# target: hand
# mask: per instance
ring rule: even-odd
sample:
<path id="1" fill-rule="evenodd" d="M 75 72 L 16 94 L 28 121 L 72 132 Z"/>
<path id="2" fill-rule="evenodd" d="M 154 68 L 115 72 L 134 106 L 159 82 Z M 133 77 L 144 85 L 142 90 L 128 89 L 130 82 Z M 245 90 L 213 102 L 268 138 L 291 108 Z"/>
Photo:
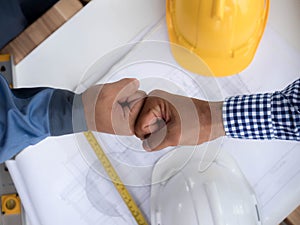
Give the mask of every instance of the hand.
<path id="1" fill-rule="evenodd" d="M 184 145 L 197 145 L 224 135 L 225 134 L 222 119 L 222 102 L 214 102 L 214 103 L 172 94 L 160 90 L 156 90 L 151 92 L 145 101 L 136 123 L 135 128 L 135 132 L 136 136 L 143 140 L 143 146 L 147 151 L 158 150 L 169 146 Z"/>
<path id="2" fill-rule="evenodd" d="M 117 82 L 94 86 L 88 89 L 83 93 L 82 97 L 86 119 L 88 129 L 106 133 L 122 135 L 134 135 L 134 125 L 143 103 L 146 96 L 145 92 L 138 90 L 139 86 L 139 80 L 126 78 Z"/>

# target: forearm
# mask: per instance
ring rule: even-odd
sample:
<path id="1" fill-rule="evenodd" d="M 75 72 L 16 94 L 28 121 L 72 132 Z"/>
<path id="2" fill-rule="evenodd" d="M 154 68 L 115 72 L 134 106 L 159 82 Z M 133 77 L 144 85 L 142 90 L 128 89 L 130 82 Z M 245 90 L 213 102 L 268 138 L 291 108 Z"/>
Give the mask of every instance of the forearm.
<path id="1" fill-rule="evenodd" d="M 198 144 L 200 144 L 220 137 L 225 135 L 224 127 L 223 125 L 222 110 L 223 102 L 209 102 L 196 99 L 192 99 L 196 107 L 198 114 L 199 123 L 200 127 L 199 133 Z"/>
<path id="2" fill-rule="evenodd" d="M 211 135 L 211 139 L 215 139 L 222 136 L 225 136 L 225 133 L 223 119 L 222 110 L 223 106 L 223 102 L 212 102 L 208 105 L 210 106 L 212 120 L 211 121 L 211 129 L 212 133 Z"/>

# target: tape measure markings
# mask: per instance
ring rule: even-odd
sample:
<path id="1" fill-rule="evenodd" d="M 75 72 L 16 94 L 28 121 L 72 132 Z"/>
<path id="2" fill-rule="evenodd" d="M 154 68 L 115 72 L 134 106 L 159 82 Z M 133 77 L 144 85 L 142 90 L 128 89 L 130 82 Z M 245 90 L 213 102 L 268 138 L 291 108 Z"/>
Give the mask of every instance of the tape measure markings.
<path id="1" fill-rule="evenodd" d="M 103 150 L 94 135 L 91 131 L 86 131 L 88 132 L 84 132 L 84 135 L 100 161 L 102 163 L 103 167 L 108 175 L 112 181 L 115 187 L 136 221 L 138 225 L 148 225 L 148 224 L 142 213 L 126 187 L 121 180 L 119 176 Z"/>

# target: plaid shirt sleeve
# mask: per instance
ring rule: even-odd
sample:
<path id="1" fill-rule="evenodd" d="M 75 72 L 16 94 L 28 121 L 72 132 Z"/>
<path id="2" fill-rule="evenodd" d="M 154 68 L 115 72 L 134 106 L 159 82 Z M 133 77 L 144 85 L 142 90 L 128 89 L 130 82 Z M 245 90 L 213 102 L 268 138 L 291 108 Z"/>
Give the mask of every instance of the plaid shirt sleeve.
<path id="1" fill-rule="evenodd" d="M 223 122 L 226 134 L 228 136 L 236 138 L 261 139 L 274 139 L 293 140 L 300 141 L 300 79 L 298 79 L 283 90 L 278 92 L 261 94 L 245 95 L 230 97 L 225 100 L 223 106 Z"/>

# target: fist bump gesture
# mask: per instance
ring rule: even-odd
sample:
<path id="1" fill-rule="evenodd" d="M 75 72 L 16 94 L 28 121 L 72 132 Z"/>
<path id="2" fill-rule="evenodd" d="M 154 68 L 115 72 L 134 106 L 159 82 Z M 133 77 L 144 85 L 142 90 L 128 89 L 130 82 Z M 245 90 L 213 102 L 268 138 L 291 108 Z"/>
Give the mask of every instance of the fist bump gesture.
<path id="1" fill-rule="evenodd" d="M 207 141 L 212 140 L 225 134 L 222 119 L 222 102 L 217 102 L 213 103 L 183 96 L 173 94 L 159 90 L 155 90 L 149 93 L 148 97 L 144 100 L 144 104 L 136 121 L 135 126 L 135 133 L 143 142 L 144 149 L 148 151 L 159 150 L 168 146 L 187 145 L 196 145 Z"/>
<path id="2" fill-rule="evenodd" d="M 135 135 L 142 140 L 144 149 L 148 151 L 159 150 L 169 146 L 184 145 L 196 145 L 219 137 L 225 135 L 222 119 L 222 102 L 209 102 L 173 94 L 160 90 L 155 90 L 146 95 L 145 92 L 138 90 L 139 86 L 139 80 L 126 78 L 116 82 L 93 86 L 83 93 L 82 98 L 86 119 L 88 129 L 96 131 L 120 135 Z"/>

